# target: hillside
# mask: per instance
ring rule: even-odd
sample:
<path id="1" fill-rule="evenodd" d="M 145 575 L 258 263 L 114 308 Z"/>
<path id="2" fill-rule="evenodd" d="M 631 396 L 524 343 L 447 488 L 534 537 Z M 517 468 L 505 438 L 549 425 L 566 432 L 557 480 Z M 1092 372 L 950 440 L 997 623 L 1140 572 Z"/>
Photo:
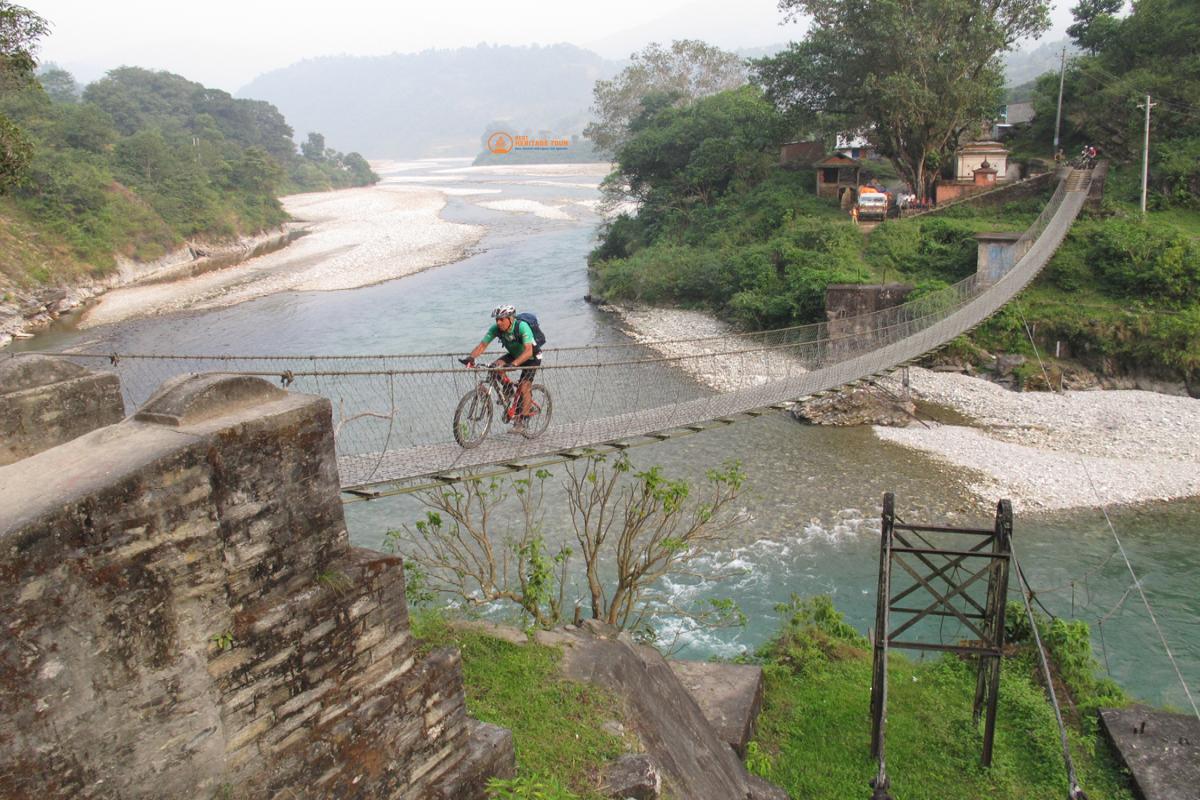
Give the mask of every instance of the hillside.
<path id="1" fill-rule="evenodd" d="M 378 179 L 361 156 L 327 148 L 320 134 L 311 135 L 298 153 L 287 121 L 270 103 L 236 98 L 170 73 L 123 66 L 80 91 L 70 74 L 54 68 L 21 86 L 0 88 L 0 119 L 9 119 L 28 147 L 29 156 L 6 184 L 0 184 L 0 327 L 60 299 L 62 291 L 114 273 L 120 256 L 147 263 L 190 244 L 208 252 L 213 243 L 229 243 L 277 228 L 289 218 L 277 198 L 282 194 L 370 184 Z"/>

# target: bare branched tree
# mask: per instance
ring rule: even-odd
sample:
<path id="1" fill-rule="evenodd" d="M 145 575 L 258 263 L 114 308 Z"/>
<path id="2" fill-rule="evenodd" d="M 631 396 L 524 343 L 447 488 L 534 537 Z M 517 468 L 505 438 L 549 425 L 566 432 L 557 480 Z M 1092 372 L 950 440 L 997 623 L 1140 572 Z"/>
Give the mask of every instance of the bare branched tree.
<path id="1" fill-rule="evenodd" d="M 695 567 L 698 558 L 716 549 L 742 519 L 735 507 L 745 476 L 736 462 L 709 472 L 697 498 L 687 481 L 668 479 L 658 466 L 636 472 L 625 454 L 611 458 L 594 452 L 567 466 L 563 483 L 571 516 L 573 536 L 558 536 L 554 545 L 547 545 L 542 507 L 549 471 L 542 469 L 518 479 L 472 479 L 453 487 L 423 494 L 426 515 L 413 525 L 387 534 L 424 590 L 443 593 L 474 607 L 506 601 L 516 604 L 539 627 L 551 627 L 564 621 L 577 577 L 584 585 L 581 600 L 590 603 L 591 617 L 619 627 L 644 631 L 649 613 L 686 616 L 706 625 L 738 624 L 744 619 L 732 601 L 713 599 L 699 609 L 680 608 L 656 588 L 666 576 L 716 580 L 729 576 L 719 570 L 703 571 Z M 576 551 L 569 539 L 574 538 L 583 569 L 570 569 Z"/>

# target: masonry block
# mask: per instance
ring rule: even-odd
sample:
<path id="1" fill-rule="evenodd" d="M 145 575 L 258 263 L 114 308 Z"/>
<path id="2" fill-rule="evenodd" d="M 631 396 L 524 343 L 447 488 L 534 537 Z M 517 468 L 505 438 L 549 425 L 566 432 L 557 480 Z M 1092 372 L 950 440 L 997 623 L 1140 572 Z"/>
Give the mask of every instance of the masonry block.
<path id="1" fill-rule="evenodd" d="M 120 421 L 125 415 L 119 380 L 116 374 L 89 370 L 67 359 L 38 355 L 19 355 L 0 361 L 0 465 L 9 464 L 61 444 L 96 429 Z"/>
<path id="2" fill-rule="evenodd" d="M 482 797 L 486 779 L 512 766 L 511 752 L 490 761 L 484 772 L 459 769 L 471 753 L 472 731 L 463 703 L 461 663 L 453 651 L 419 657 L 409 630 L 401 559 L 350 547 L 343 517 L 328 400 L 284 392 L 259 379 L 189 375 L 166 384 L 135 416 L 0 468 L 0 743 L 0 798 L 209 798 L 227 793 L 246 798 Z"/>

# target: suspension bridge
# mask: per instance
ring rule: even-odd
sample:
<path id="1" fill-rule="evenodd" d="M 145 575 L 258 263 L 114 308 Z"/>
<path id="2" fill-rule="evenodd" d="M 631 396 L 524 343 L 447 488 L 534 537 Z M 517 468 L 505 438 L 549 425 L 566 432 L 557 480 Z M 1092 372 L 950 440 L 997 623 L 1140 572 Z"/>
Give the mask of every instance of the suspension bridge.
<path id="1" fill-rule="evenodd" d="M 367 499 L 434 483 L 451 481 L 487 468 L 514 470 L 579 456 L 589 449 L 616 449 L 698 431 L 781 408 L 797 400 L 891 372 L 975 328 L 1018 294 L 1052 258 L 1085 203 L 1091 183 L 1090 170 L 1072 170 L 1060 181 L 1046 206 L 1009 252 L 1015 255 L 985 276 L 974 275 L 954 285 L 882 311 L 848 319 L 762 332 L 654 343 L 654 354 L 638 343 L 546 349 L 537 379 L 553 394 L 553 415 L 549 427 L 536 439 L 507 435 L 499 424 L 480 446 L 466 450 L 454 442 L 452 420 L 458 400 L 477 385 L 479 374 L 461 367 L 456 353 L 340 356 L 264 356 L 62 353 L 90 366 L 104 366 L 120 373 L 128 406 L 137 408 L 165 378 L 188 372 L 247 374 L 277 379 L 290 390 L 322 395 L 332 402 L 341 485 L 351 498 Z M 712 372 L 733 378 L 733 387 L 721 392 L 681 376 L 681 372 Z"/>

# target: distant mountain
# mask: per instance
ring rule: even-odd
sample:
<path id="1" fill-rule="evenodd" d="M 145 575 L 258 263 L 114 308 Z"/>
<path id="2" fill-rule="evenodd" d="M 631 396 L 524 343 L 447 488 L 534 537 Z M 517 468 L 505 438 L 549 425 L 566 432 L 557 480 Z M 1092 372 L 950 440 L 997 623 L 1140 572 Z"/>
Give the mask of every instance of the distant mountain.
<path id="1" fill-rule="evenodd" d="M 1046 72 L 1059 72 L 1062 49 L 1066 46 L 1068 59 L 1080 51 L 1067 39 L 1045 42 L 1030 50 L 1023 50 L 1009 53 L 1005 59 L 1005 86 L 1015 87 L 1032 81 Z"/>
<path id="2" fill-rule="evenodd" d="M 476 47 L 374 57 L 337 56 L 306 60 L 260 76 L 239 91 L 237 96 L 265 100 L 281 109 L 301 139 L 310 131 L 318 131 L 341 146 L 373 158 L 398 158 L 443 155 L 475 155 L 481 131 L 494 120 L 514 119 L 561 137 L 580 133 L 587 121 L 594 81 L 614 75 L 621 65 L 571 44 L 519 47 L 481 45 Z"/>

